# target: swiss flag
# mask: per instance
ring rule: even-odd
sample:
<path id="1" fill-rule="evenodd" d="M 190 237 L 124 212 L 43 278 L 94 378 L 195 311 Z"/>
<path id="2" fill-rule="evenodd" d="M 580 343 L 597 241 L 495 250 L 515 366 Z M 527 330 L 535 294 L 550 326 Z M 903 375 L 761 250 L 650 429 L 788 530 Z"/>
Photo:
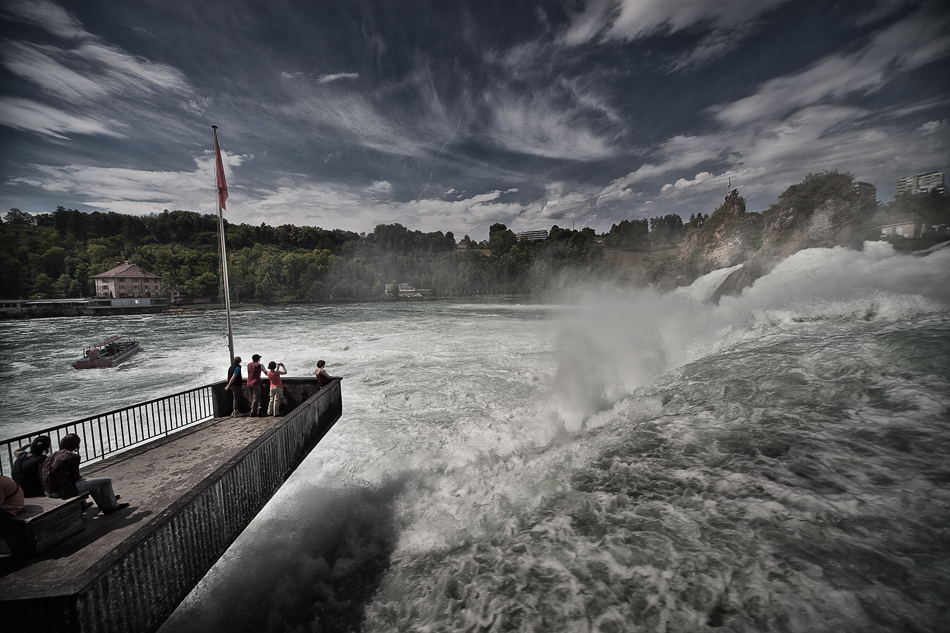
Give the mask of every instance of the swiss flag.
<path id="1" fill-rule="evenodd" d="M 227 184 L 225 178 L 223 163 L 219 147 L 217 138 L 215 133 L 216 170 L 217 175 L 218 203 L 219 207 L 226 210 L 226 206 L 225 202 L 228 197 L 228 193 Z"/>

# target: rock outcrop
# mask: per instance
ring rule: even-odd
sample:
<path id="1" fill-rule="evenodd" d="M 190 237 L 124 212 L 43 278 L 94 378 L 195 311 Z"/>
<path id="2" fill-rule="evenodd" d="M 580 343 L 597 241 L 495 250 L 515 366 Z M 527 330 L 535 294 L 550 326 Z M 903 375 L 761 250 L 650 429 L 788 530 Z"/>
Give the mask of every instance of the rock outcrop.
<path id="1" fill-rule="evenodd" d="M 742 267 L 729 275 L 711 297 L 711 301 L 718 302 L 723 295 L 736 295 L 760 277 L 768 274 L 777 263 L 797 252 L 809 248 L 819 248 L 843 245 L 859 249 L 862 241 L 854 222 L 856 213 L 854 201 L 832 196 L 812 210 L 780 205 L 765 218 L 762 230 L 762 245 Z"/>
<path id="2" fill-rule="evenodd" d="M 743 264 L 742 268 L 735 271 L 726 278 L 711 298 L 716 303 L 724 295 L 735 295 L 771 270 L 778 262 L 799 251 L 807 248 L 841 246 L 860 248 L 866 236 L 866 223 L 859 216 L 860 201 L 852 189 L 851 175 L 834 172 L 825 172 L 820 174 L 809 174 L 799 183 L 788 188 L 780 197 L 780 201 L 762 214 L 746 213 L 744 199 L 734 190 L 700 229 L 689 236 L 682 246 L 679 257 L 681 275 L 677 283 L 689 283 L 712 270 Z"/>
<path id="3" fill-rule="evenodd" d="M 744 199 L 734 190 L 718 208 L 712 213 L 699 230 L 691 232 L 681 247 L 678 258 L 685 282 L 690 283 L 697 278 L 714 270 L 733 266 L 746 262 L 758 249 L 760 215 L 746 213 Z"/>

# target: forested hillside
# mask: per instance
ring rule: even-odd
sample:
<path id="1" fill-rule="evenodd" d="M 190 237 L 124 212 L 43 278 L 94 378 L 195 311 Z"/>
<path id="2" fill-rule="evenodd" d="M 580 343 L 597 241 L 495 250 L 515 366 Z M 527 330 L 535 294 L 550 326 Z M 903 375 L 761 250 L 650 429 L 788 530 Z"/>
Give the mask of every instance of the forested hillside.
<path id="1" fill-rule="evenodd" d="M 379 225 L 370 235 L 311 227 L 226 224 L 226 237 L 229 253 L 229 280 L 233 298 L 238 301 L 286 301 L 361 300 L 381 297 L 386 283 L 398 282 L 432 290 L 436 296 L 496 293 L 541 294 L 565 267 L 597 265 L 601 252 L 592 229 L 575 231 L 554 227 L 547 241 L 518 243 L 515 234 L 502 224 L 492 225 L 488 241 L 476 245 L 466 236 L 462 241 L 471 248 L 460 250 L 452 233 L 412 231 L 399 224 Z M 89 278 L 127 260 L 161 276 L 165 287 L 182 286 L 195 295 L 219 296 L 219 260 L 216 216 L 177 210 L 141 217 L 110 213 L 85 213 L 61 207 L 51 214 L 30 215 L 13 208 L 0 225 L 0 264 L 6 273 L 0 281 L 0 296 L 7 298 L 88 296 L 93 291 Z"/>
<path id="2" fill-rule="evenodd" d="M 311 227 L 225 224 L 232 298 L 238 301 L 305 301 L 380 299 L 386 284 L 396 282 L 432 290 L 434 296 L 465 296 L 491 294 L 545 295 L 564 280 L 608 278 L 634 284 L 682 285 L 711 270 L 747 261 L 752 256 L 773 261 L 810 246 L 845 245 L 859 248 L 862 240 L 876 238 L 886 218 L 912 212 L 933 223 L 950 223 L 950 198 L 938 195 L 903 195 L 887 205 L 860 199 L 852 191 L 853 176 L 834 171 L 808 175 L 799 183 L 790 187 L 764 213 L 746 213 L 744 198 L 733 194 L 711 214 L 695 214 L 685 223 L 679 215 L 621 221 L 599 238 L 591 227 L 576 231 L 553 226 L 546 240 L 521 242 L 504 224 L 492 224 L 487 240 L 477 243 L 465 235 L 458 243 L 451 233 L 413 231 L 399 224 L 381 224 L 368 234 Z M 218 217 L 185 211 L 168 211 L 143 217 L 101 212 L 85 213 L 59 206 L 54 213 L 31 215 L 12 208 L 0 223 L 0 298 L 12 299 L 57 296 L 78 297 L 92 294 L 91 277 L 127 260 L 163 277 L 164 287 L 184 287 L 190 294 L 219 297 Z M 927 247 L 934 241 L 897 239 L 901 249 Z M 604 259 L 606 249 L 619 256 Z"/>

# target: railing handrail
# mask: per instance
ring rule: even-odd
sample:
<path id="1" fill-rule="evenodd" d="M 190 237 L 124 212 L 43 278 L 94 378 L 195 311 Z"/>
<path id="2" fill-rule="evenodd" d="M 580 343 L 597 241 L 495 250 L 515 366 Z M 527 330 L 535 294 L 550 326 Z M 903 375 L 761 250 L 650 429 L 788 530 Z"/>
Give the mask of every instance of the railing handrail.
<path id="1" fill-rule="evenodd" d="M 40 435 L 47 435 L 63 428 L 76 425 L 106 416 L 115 415 L 134 408 L 141 407 L 160 402 L 191 393 L 200 391 L 224 382 L 224 381 L 202 386 L 146 401 L 140 402 L 121 408 L 93 415 L 57 425 L 57 426 L 42 429 L 10 438 L 0 440 L 0 446 L 17 441 Z"/>
<path id="2" fill-rule="evenodd" d="M 85 456 L 84 462 L 95 460 L 196 423 L 214 418 L 214 387 L 224 384 L 224 380 L 206 385 L 112 410 L 42 429 L 0 440 L 0 474 L 5 474 L 5 465 L 13 466 L 14 452 L 24 440 L 28 441 L 41 435 L 61 436 L 63 431 L 77 433 L 82 437 Z"/>

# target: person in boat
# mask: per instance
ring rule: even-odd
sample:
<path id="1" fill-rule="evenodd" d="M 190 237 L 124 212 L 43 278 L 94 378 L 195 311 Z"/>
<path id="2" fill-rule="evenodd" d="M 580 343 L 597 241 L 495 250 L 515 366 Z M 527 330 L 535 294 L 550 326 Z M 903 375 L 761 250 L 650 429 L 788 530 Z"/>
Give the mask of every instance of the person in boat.
<path id="1" fill-rule="evenodd" d="M 252 357 L 252 363 L 247 364 L 247 385 L 251 395 L 251 411 L 250 415 L 253 417 L 258 417 L 260 413 L 262 384 L 261 375 L 263 368 L 259 361 L 261 355 L 254 354 Z"/>
<path id="2" fill-rule="evenodd" d="M 270 381 L 270 395 L 267 415 L 272 416 L 279 416 L 280 412 L 280 403 L 283 397 L 284 387 L 282 383 L 281 376 L 286 374 L 287 370 L 283 363 L 278 363 L 271 361 L 268 365 L 267 377 Z"/>
<path id="3" fill-rule="evenodd" d="M 60 441 L 59 450 L 42 463 L 41 474 L 42 483 L 47 497 L 64 499 L 88 492 L 104 514 L 109 514 L 128 507 L 129 503 L 119 503 L 118 498 L 114 493 L 111 478 L 84 478 L 80 476 L 79 469 L 80 457 L 78 453 L 81 441 L 77 434 L 66 434 Z"/>
<path id="4" fill-rule="evenodd" d="M 241 372 L 241 364 L 242 360 L 239 356 L 234 358 L 229 371 L 229 381 L 224 389 L 232 391 L 233 401 L 233 407 L 231 417 L 242 417 L 246 414 L 241 409 L 246 409 L 247 402 L 244 396 L 242 387 L 243 383 Z"/>
<path id="5" fill-rule="evenodd" d="M 45 434 L 34 439 L 29 445 L 23 446 L 15 450 L 14 454 L 16 458 L 11 470 L 11 477 L 23 490 L 26 497 L 41 497 L 45 494 L 41 479 L 41 467 L 51 447 L 51 438 Z"/>
<path id="6" fill-rule="evenodd" d="M 325 369 L 325 360 L 317 360 L 317 369 L 315 370 L 315 374 L 318 384 L 321 388 L 337 377 L 331 376 L 328 373 Z"/>

